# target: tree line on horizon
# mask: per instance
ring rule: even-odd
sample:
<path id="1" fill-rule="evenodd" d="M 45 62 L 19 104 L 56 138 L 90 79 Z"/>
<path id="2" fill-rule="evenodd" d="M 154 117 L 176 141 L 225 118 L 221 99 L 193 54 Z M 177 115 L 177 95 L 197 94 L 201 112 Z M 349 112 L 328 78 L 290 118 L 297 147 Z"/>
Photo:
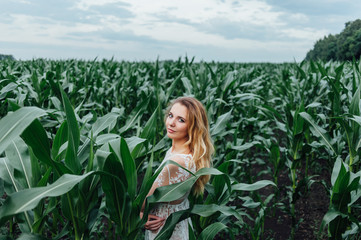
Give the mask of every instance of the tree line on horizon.
<path id="1" fill-rule="evenodd" d="M 351 60 L 354 58 L 359 59 L 361 54 L 361 18 L 354 21 L 346 22 L 344 30 L 340 33 L 334 35 L 330 34 L 322 39 L 319 39 L 315 44 L 313 48 L 307 54 L 305 60 L 317 60 L 330 61 L 328 60 L 341 61 Z"/>
<path id="2" fill-rule="evenodd" d="M 15 60 L 15 58 L 11 55 L 0 54 L 0 60 L 11 59 L 11 60 Z"/>

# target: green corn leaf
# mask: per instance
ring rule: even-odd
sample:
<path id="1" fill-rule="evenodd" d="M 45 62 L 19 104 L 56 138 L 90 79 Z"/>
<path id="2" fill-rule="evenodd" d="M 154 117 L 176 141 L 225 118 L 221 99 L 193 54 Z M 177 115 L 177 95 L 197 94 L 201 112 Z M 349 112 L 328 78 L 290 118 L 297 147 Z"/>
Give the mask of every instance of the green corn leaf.
<path id="1" fill-rule="evenodd" d="M 261 144 L 261 142 L 257 141 L 251 141 L 253 142 L 246 143 L 242 145 L 236 146 L 234 146 L 230 147 L 234 150 L 239 151 L 241 152 L 249 149 L 256 145 Z"/>
<path id="2" fill-rule="evenodd" d="M 360 94 L 361 84 L 357 89 L 355 93 L 352 98 L 350 105 L 349 114 L 357 116 L 360 116 Z"/>
<path id="3" fill-rule="evenodd" d="M 14 175 L 14 170 L 10 163 L 9 164 L 9 160 L 5 158 L 0 158 L 0 179 L 4 180 L 4 181 L 13 186 L 14 186 L 15 191 L 18 191 L 19 189 L 19 184 L 17 181 L 17 180 Z"/>
<path id="4" fill-rule="evenodd" d="M 68 146 L 66 151 L 65 162 L 66 166 L 74 173 L 79 174 L 81 170 L 81 166 L 79 161 L 77 155 L 80 139 L 80 133 L 78 123 L 72 106 L 66 94 L 62 88 L 60 88 L 60 92 L 61 92 L 64 109 L 65 111 L 68 124 Z"/>
<path id="5" fill-rule="evenodd" d="M 202 240 L 213 240 L 217 233 L 221 232 L 223 230 L 228 229 L 228 227 L 222 223 L 221 222 L 217 222 L 210 225 L 202 231 L 200 235 L 199 234 L 199 239 Z"/>
<path id="6" fill-rule="evenodd" d="M 50 144 L 48 139 L 47 134 L 44 128 L 38 119 L 36 119 L 22 132 L 21 136 L 27 145 L 31 147 L 35 156 L 41 161 L 46 164 L 46 165 L 55 169 L 59 176 L 65 173 L 70 173 L 71 171 L 65 166 L 61 162 L 56 162 L 51 158 L 50 153 Z"/>
<path id="7" fill-rule="evenodd" d="M 46 115 L 45 111 L 36 107 L 24 107 L 12 113 L 7 114 L 5 117 L 0 120 L 0 154 L 4 152 L 8 145 L 12 143 L 13 140 L 20 136 L 20 135 L 35 119 L 40 117 Z"/>
<path id="8" fill-rule="evenodd" d="M 199 204 L 195 204 L 192 209 L 191 213 L 194 214 L 204 217 L 208 217 L 216 213 L 221 213 L 227 217 L 232 216 L 236 217 L 242 224 L 243 222 L 243 220 L 241 214 L 240 214 L 233 208 L 229 206 L 212 204 L 205 204 L 203 205 Z"/>
<path id="9" fill-rule="evenodd" d="M 3 205 L 0 209 L 0 222 L 2 222 L 6 217 L 18 214 L 19 213 L 30 210 L 36 207 L 40 200 L 46 197 L 54 197 L 62 195 L 70 191 L 74 186 L 87 177 L 94 173 L 92 172 L 84 175 L 75 175 L 65 174 L 59 178 L 56 182 L 45 187 L 40 187 L 29 189 L 22 190 L 18 192 L 9 195 Z"/>
<path id="10" fill-rule="evenodd" d="M 113 141 L 120 139 L 120 136 L 117 134 L 110 133 L 108 134 L 102 134 L 97 137 L 95 141 L 96 145 L 100 146 L 110 142 Z"/>
<path id="11" fill-rule="evenodd" d="M 20 172 L 22 177 L 18 177 L 17 180 L 22 182 L 23 188 L 31 188 L 32 186 L 31 182 L 32 178 L 32 174 L 30 157 L 29 153 L 28 148 L 24 141 L 19 137 L 13 141 L 12 142 L 5 151 L 6 155 L 6 156 L 9 160 L 9 163 L 16 169 Z"/>
<path id="12" fill-rule="evenodd" d="M 146 195 L 149 191 L 151 185 L 150 184 L 148 185 L 149 187 L 147 189 L 147 183 L 153 183 L 150 180 L 152 176 L 152 170 L 154 154 L 153 152 L 152 154 L 148 163 L 148 164 L 143 180 L 141 187 L 139 191 L 139 194 L 135 201 L 136 205 L 139 205 L 143 203 Z"/>
<path id="13" fill-rule="evenodd" d="M 188 208 L 187 210 L 183 210 L 172 213 L 167 219 L 162 229 L 158 234 L 155 239 L 156 240 L 169 240 L 172 235 L 174 229 L 177 223 L 189 217 L 190 213 L 190 211 Z"/>
<path id="14" fill-rule="evenodd" d="M 149 101 L 148 103 L 139 105 L 132 113 L 133 114 L 135 114 L 132 117 L 127 120 L 125 125 L 119 130 L 119 134 L 123 134 L 121 133 L 125 132 L 132 127 L 140 115 L 148 105 Z"/>
<path id="15" fill-rule="evenodd" d="M 331 176 L 331 182 L 332 186 L 334 186 L 338 177 L 339 176 L 343 176 L 346 172 L 346 170 L 344 164 L 341 159 L 341 158 L 338 157 L 335 162 L 334 165 Z"/>
<path id="16" fill-rule="evenodd" d="M 192 90 L 192 86 L 189 79 L 186 77 L 181 77 L 181 80 L 185 89 L 186 95 L 191 95 L 193 93 Z"/>
<path id="17" fill-rule="evenodd" d="M 329 148 L 336 156 L 337 154 L 330 141 L 330 138 L 325 130 L 320 127 L 314 122 L 312 118 L 309 114 L 305 112 L 302 112 L 298 114 L 303 118 L 312 126 L 311 130 L 314 134 L 322 139 L 322 141 L 328 149 Z"/>
<path id="18" fill-rule="evenodd" d="M 222 199 L 222 195 L 225 194 L 227 195 L 225 189 L 226 183 L 229 187 L 230 185 L 230 182 L 227 183 L 227 179 L 229 180 L 229 178 L 225 178 L 224 179 L 223 175 L 218 175 L 220 176 L 214 176 L 212 183 L 212 184 L 214 187 L 214 198 L 218 199 L 216 200 L 220 200 Z M 227 162 L 222 163 L 217 169 L 223 172 L 227 172 L 228 170 L 229 164 L 228 160 Z M 224 199 L 224 201 L 228 202 L 229 200 L 229 195 L 228 198 Z M 217 202 L 220 204 L 223 202 Z M 230 191 L 227 192 L 230 193 Z M 231 188 L 227 188 L 229 189 Z"/>
<path id="19" fill-rule="evenodd" d="M 68 130 L 67 121 L 64 121 L 60 126 L 55 136 L 52 147 L 51 153 L 54 160 L 56 159 L 60 149 L 63 144 L 67 141 L 68 137 Z"/>
<path id="20" fill-rule="evenodd" d="M 303 100 L 301 104 L 297 109 L 297 110 L 294 115 L 293 122 L 293 135 L 295 136 L 302 133 L 303 131 L 304 119 L 300 117 L 299 118 L 299 113 L 302 112 L 304 112 L 304 105 Z"/>
<path id="21" fill-rule="evenodd" d="M 42 236 L 37 234 L 27 233 L 23 233 L 16 239 L 19 240 L 46 240 L 46 238 Z"/>
<path id="22" fill-rule="evenodd" d="M 127 144 L 125 140 L 121 137 L 120 149 L 121 157 L 125 173 L 126 178 L 128 183 L 128 192 L 131 199 L 134 199 L 135 197 L 137 186 L 137 175 L 135 163 L 132 157 Z"/>
<path id="23" fill-rule="evenodd" d="M 102 175 L 101 178 L 102 189 L 106 195 L 106 206 L 108 210 L 111 219 L 116 222 L 119 226 L 123 225 L 123 216 L 125 209 L 127 198 L 129 201 L 129 196 L 126 191 L 126 188 L 122 181 L 123 180 L 117 180 L 123 172 L 121 170 L 122 168 L 119 161 L 116 158 L 114 154 L 110 154 L 107 158 L 104 165 L 103 171 L 109 174 L 105 175 Z"/>
<path id="24" fill-rule="evenodd" d="M 140 145 L 144 144 L 144 142 L 148 140 L 141 138 L 134 136 L 133 136 L 129 138 L 125 138 L 125 140 L 128 146 L 129 150 L 132 154 L 133 159 L 134 158 L 133 156 L 135 153 L 134 152 L 136 148 Z M 118 138 L 120 138 L 119 135 Z"/>
<path id="25" fill-rule="evenodd" d="M 347 217 L 348 216 L 336 210 L 332 209 L 330 209 L 325 215 L 323 218 L 320 229 L 320 231 L 324 229 L 327 225 L 337 217 L 339 216 L 343 217 Z"/>
<path id="26" fill-rule="evenodd" d="M 116 121 L 119 116 L 119 115 L 113 112 L 111 112 L 98 119 L 97 120 L 92 126 L 93 137 L 96 138 L 99 134 L 100 133 L 107 128 L 111 129 L 115 127 Z"/>
<path id="27" fill-rule="evenodd" d="M 196 240 L 196 237 L 193 229 L 191 225 L 189 224 L 188 223 L 188 228 L 189 240 Z"/>
<path id="28" fill-rule="evenodd" d="M 226 94 L 229 88 L 233 86 L 232 85 L 238 80 L 235 77 L 235 73 L 237 72 L 233 71 L 230 71 L 232 72 L 228 72 L 222 82 L 223 82 L 223 85 L 221 89 L 222 89 L 222 95 Z"/>
<path id="29" fill-rule="evenodd" d="M 177 77 L 176 77 L 174 81 L 172 81 L 171 86 L 167 89 L 166 93 L 165 102 L 169 102 L 170 101 L 170 97 L 173 95 L 174 91 L 176 88 L 181 79 L 182 75 L 183 77 L 184 71 L 183 69 Z"/>
<path id="30" fill-rule="evenodd" d="M 210 132 L 212 136 L 216 136 L 223 132 L 226 128 L 227 124 L 231 118 L 232 116 L 232 110 L 228 112 L 219 116 L 215 124 L 211 127 Z"/>
<path id="31" fill-rule="evenodd" d="M 233 185 L 232 186 L 232 191 L 255 191 L 267 186 L 270 185 L 277 187 L 275 183 L 271 181 L 267 180 L 261 180 L 252 184 L 240 183 Z"/>
<path id="32" fill-rule="evenodd" d="M 157 124 L 158 116 L 159 106 L 158 106 L 153 113 L 147 122 L 141 133 L 140 138 L 148 140 L 149 143 L 155 136 L 155 133 L 157 128 Z M 141 153 L 141 151 L 144 146 L 143 144 L 137 144 L 132 151 L 132 157 L 135 159 L 139 157 Z"/>
<path id="33" fill-rule="evenodd" d="M 166 202 L 173 201 L 182 198 L 185 194 L 191 190 L 191 188 L 196 181 L 200 176 L 207 175 L 225 175 L 222 172 L 214 168 L 203 168 L 201 169 L 195 173 L 195 175 L 182 182 L 169 185 L 160 187 L 156 189 L 153 195 L 149 197 L 148 198 L 149 203 Z M 172 161 L 168 161 L 171 162 L 177 165 L 179 165 Z"/>

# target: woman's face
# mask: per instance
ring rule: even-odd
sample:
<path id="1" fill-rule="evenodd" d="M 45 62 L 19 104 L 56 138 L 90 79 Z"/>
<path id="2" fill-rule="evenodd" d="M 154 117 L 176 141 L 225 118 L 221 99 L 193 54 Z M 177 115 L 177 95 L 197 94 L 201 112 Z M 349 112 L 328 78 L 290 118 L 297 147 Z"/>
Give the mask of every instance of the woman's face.
<path id="1" fill-rule="evenodd" d="M 171 108 L 166 120 L 166 125 L 167 133 L 168 137 L 172 139 L 173 140 L 180 140 L 187 141 L 188 139 L 188 109 L 183 105 L 179 103 L 175 103 Z"/>

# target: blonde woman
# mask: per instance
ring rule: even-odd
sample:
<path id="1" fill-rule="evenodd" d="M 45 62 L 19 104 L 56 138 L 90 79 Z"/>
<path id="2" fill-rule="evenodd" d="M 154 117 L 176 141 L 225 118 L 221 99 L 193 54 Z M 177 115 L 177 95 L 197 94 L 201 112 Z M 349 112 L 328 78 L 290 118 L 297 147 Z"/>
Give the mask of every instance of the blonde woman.
<path id="1" fill-rule="evenodd" d="M 211 156 L 214 150 L 210 137 L 208 121 L 205 109 L 201 103 L 197 99 L 190 97 L 182 97 L 173 101 L 166 114 L 165 123 L 168 137 L 172 140 L 172 146 L 167 152 L 163 161 L 172 160 L 193 173 L 204 167 L 209 167 L 212 165 Z M 149 214 L 147 223 L 145 224 L 146 232 L 145 238 L 151 240 L 155 238 L 160 231 L 168 216 L 174 212 L 187 209 L 189 208 L 188 194 L 182 198 L 171 202 L 160 203 Z M 168 164 L 162 170 L 156 179 L 147 196 L 152 195 L 156 188 L 184 181 L 192 175 L 183 169 L 173 164 Z M 189 218 L 178 223 L 175 228 L 171 237 L 172 240 L 184 240 L 188 239 L 188 223 L 191 223 Z M 193 194 L 198 195 L 203 194 L 204 186 L 208 181 L 210 176 L 206 175 L 199 178 L 193 188 Z"/>

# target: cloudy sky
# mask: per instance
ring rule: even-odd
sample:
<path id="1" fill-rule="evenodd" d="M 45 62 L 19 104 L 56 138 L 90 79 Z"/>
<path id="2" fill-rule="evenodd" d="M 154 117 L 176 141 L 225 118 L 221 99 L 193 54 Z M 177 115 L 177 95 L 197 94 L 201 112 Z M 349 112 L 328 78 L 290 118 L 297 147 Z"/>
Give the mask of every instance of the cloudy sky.
<path id="1" fill-rule="evenodd" d="M 78 59 L 111 58 L 134 61 L 162 59 L 176 59 L 187 56 L 192 57 L 199 61 L 284 62 L 301 61 L 317 40 L 328 34 L 336 34 L 342 31 L 346 22 L 360 18 L 360 0 L 77 0 L 0 0 L 0 54 L 12 54 L 15 58 L 24 60 L 36 58 L 61 59 L 74 58 Z"/>

